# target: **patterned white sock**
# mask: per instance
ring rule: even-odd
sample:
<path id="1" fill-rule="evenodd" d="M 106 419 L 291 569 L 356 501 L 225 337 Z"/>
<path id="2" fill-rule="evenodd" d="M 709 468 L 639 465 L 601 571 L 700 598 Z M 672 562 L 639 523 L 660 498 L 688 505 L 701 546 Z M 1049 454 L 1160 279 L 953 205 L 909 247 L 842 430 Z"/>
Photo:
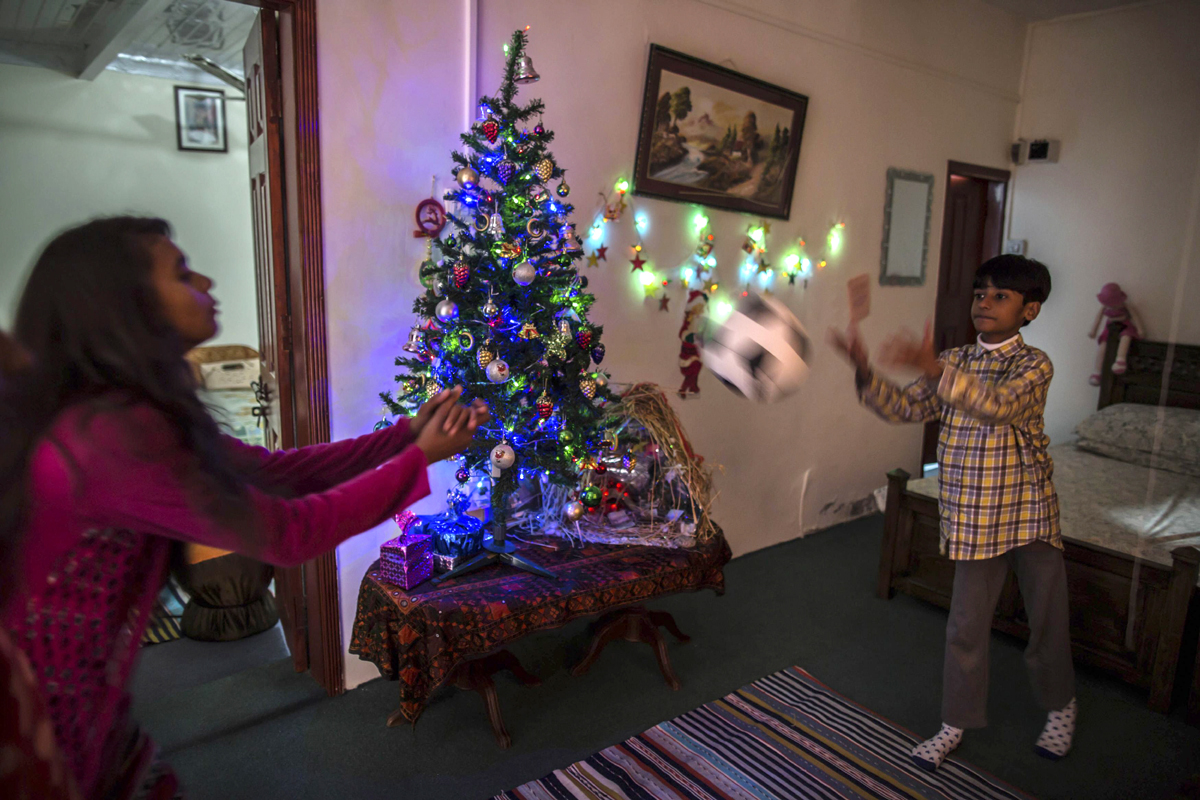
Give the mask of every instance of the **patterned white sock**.
<path id="1" fill-rule="evenodd" d="M 940 731 L 933 737 L 914 748 L 911 754 L 913 761 L 919 766 L 930 771 L 936 770 L 942 763 L 951 751 L 955 749 L 961 742 L 964 730 L 943 723 Z"/>
<path id="2" fill-rule="evenodd" d="M 1047 720 L 1042 732 L 1035 745 L 1035 753 L 1051 760 L 1058 760 L 1065 756 L 1071 747 L 1076 722 L 1077 708 L 1076 699 L 1073 698 L 1063 710 L 1049 712 Z"/>

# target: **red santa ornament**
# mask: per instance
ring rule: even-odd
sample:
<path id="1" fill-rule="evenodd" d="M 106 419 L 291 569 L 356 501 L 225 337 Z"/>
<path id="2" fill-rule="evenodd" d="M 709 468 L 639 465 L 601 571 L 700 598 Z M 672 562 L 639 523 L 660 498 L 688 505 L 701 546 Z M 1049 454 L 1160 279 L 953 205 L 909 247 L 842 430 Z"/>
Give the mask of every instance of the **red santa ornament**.
<path id="1" fill-rule="evenodd" d="M 698 338 L 703 316 L 707 309 L 708 297 L 703 291 L 693 290 L 689 292 L 682 326 L 679 333 L 681 344 L 679 359 L 679 369 L 684 378 L 678 393 L 682 399 L 699 393 L 698 377 L 703 366 L 700 354 Z"/>

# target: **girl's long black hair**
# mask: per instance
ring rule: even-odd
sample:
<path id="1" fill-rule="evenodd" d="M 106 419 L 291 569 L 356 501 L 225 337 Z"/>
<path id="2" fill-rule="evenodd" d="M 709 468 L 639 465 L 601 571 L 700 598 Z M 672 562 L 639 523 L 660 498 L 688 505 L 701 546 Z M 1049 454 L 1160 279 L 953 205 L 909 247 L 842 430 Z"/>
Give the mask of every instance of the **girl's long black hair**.
<path id="1" fill-rule="evenodd" d="M 151 278 L 152 260 L 149 248 L 155 237 L 171 235 L 170 225 L 162 219 L 126 216 L 97 219 L 62 232 L 49 242 L 35 263 L 18 306 L 12 340 L 0 342 L 0 607 L 4 605 L 17 581 L 15 571 L 26 521 L 28 469 L 31 452 L 66 407 L 79 403 L 145 403 L 160 411 L 176 432 L 180 444 L 194 456 L 197 498 L 204 510 L 228 520 L 245 516 L 245 485 L 225 460 L 218 427 L 196 394 L 196 383 L 184 357 L 187 347 L 164 316 Z"/>

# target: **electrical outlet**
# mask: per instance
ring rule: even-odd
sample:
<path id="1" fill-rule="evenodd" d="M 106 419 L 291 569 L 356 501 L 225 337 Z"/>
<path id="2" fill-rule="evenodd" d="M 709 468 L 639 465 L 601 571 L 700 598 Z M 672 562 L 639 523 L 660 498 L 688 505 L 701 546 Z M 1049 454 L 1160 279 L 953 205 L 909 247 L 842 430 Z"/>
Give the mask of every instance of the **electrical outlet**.
<path id="1" fill-rule="evenodd" d="M 1006 239 L 1004 247 L 1004 254 L 1026 255 L 1026 240 L 1020 239 Z"/>

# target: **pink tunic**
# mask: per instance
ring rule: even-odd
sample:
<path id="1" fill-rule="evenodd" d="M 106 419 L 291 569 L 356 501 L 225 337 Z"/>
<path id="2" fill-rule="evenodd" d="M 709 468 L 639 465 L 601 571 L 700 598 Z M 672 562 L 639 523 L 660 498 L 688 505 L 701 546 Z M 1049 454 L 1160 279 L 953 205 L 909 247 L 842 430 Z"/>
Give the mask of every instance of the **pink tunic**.
<path id="1" fill-rule="evenodd" d="M 298 565 L 379 524 L 429 492 L 424 453 L 414 445 L 407 422 L 355 439 L 278 453 L 251 447 L 227 436 L 226 442 L 234 467 L 248 479 L 287 491 L 295 500 L 247 489 L 255 525 L 250 535 L 220 525 L 198 510 L 186 482 L 191 459 L 162 414 L 145 405 L 109 408 L 94 414 L 79 405 L 64 412 L 30 457 L 30 503 L 21 574 L 24 583 L 4 613 L 2 620 L 33 666 L 54 721 L 57 738 L 84 796 L 93 796 L 105 771 L 122 756 L 114 750 L 126 745 L 127 684 L 152 603 L 165 580 L 172 538 L 237 551 L 278 566 Z"/>

